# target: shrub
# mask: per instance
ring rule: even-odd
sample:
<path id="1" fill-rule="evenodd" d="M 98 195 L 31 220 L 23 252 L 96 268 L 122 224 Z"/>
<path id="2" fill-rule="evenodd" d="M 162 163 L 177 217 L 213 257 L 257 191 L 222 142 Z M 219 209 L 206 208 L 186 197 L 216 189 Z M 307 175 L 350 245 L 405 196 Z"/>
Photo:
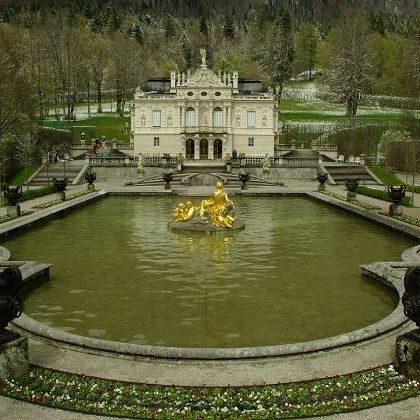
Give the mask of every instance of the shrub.
<path id="1" fill-rule="evenodd" d="M 383 190 L 374 189 L 363 186 L 359 186 L 356 190 L 356 193 L 363 195 L 369 196 L 375 198 L 386 201 L 391 202 L 391 200 L 389 197 L 387 192 Z M 411 202 L 410 198 L 406 196 L 402 199 L 402 204 L 406 206 L 411 206 Z"/>
<path id="2" fill-rule="evenodd" d="M 20 200 L 18 201 L 20 202 L 32 199 L 46 195 L 51 194 L 56 192 L 55 186 L 51 185 L 52 186 L 39 187 L 41 188 L 34 189 L 30 189 L 22 192 L 22 196 Z"/>

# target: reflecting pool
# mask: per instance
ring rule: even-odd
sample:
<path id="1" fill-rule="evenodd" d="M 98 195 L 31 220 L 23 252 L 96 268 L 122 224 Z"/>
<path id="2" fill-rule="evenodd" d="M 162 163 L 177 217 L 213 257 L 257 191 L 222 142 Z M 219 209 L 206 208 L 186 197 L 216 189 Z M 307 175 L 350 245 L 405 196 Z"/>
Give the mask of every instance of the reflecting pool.
<path id="1" fill-rule="evenodd" d="M 174 208 L 181 198 L 153 197 L 109 197 L 28 232 L 5 243 L 15 260 L 27 259 L 53 263 L 50 279 L 31 292 L 25 302 L 25 313 L 37 320 L 65 331 L 97 338 L 142 344 L 189 347 L 238 347 L 268 345 L 307 341 L 340 334 L 366 326 L 387 316 L 396 307 L 396 300 L 388 290 L 361 276 L 359 265 L 379 261 L 399 260 L 402 250 L 414 245 L 412 241 L 354 216 L 309 199 L 292 197 L 233 197 L 237 211 L 246 224 L 244 231 L 213 234 L 171 232 L 166 228 Z"/>

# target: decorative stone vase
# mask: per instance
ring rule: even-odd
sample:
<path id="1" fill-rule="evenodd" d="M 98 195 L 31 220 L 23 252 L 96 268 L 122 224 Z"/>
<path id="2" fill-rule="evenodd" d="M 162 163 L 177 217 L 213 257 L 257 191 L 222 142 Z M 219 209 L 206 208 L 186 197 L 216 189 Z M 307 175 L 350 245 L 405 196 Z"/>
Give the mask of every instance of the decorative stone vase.
<path id="1" fill-rule="evenodd" d="M 18 293 L 23 286 L 22 275 L 19 269 L 15 267 L 6 267 L 0 275 L 0 344 L 16 339 L 20 335 L 10 330 L 6 330 L 8 323 L 22 314 L 22 300 L 18 294 Z"/>
<path id="2" fill-rule="evenodd" d="M 11 187 L 6 185 L 4 188 L 4 195 L 8 202 L 10 206 L 16 206 L 19 199 L 21 198 L 22 194 L 22 186 Z"/>
<path id="3" fill-rule="evenodd" d="M 359 184 L 359 179 L 346 179 L 345 181 L 345 185 L 347 189 L 347 201 L 351 201 L 356 199 L 357 195 L 356 194 L 356 190 Z"/>
<path id="4" fill-rule="evenodd" d="M 6 267 L 0 275 L 0 380 L 13 379 L 25 374 L 29 371 L 29 365 L 28 342 L 27 338 L 19 335 L 18 333 L 6 328 L 9 322 L 21 315 L 22 311 L 22 299 L 18 294 L 23 286 L 22 275 L 19 269 L 15 267 Z"/>
<path id="5" fill-rule="evenodd" d="M 404 308 L 404 312 L 405 316 L 415 322 L 418 328 L 414 330 L 397 337 L 396 346 L 396 352 L 397 366 L 399 371 L 411 379 L 420 380 L 420 268 L 410 268 L 405 272 L 404 281 L 405 291 L 402 297 L 402 301 Z"/>
<path id="6" fill-rule="evenodd" d="M 174 178 L 173 177 L 173 173 L 171 172 L 163 172 L 162 174 L 162 178 L 165 183 L 165 189 L 169 190 L 171 189 L 170 182 L 172 182 Z"/>
<path id="7" fill-rule="evenodd" d="M 7 185 L 6 184 L 3 188 L 3 192 L 4 196 L 8 202 L 9 206 L 7 208 L 7 215 L 13 217 L 19 217 L 21 214 L 20 206 L 16 204 L 21 197 L 22 195 L 22 186 L 11 187 Z"/>
<path id="8" fill-rule="evenodd" d="M 402 201 L 405 196 L 406 189 L 406 185 L 402 184 L 404 185 L 396 186 L 388 185 L 387 189 L 388 191 L 388 195 L 392 203 L 389 208 L 389 215 L 393 216 L 394 215 L 402 215 L 403 211 L 403 206 L 401 205 Z"/>
<path id="9" fill-rule="evenodd" d="M 67 186 L 68 180 L 68 178 L 60 179 L 58 179 L 54 177 L 52 180 L 53 180 L 54 187 L 55 187 L 61 200 L 61 201 L 65 201 L 66 197 L 65 195 L 65 191 Z"/>
<path id="10" fill-rule="evenodd" d="M 85 180 L 88 182 L 88 187 L 86 188 L 90 191 L 94 191 L 95 187 L 94 186 L 94 182 L 96 179 L 96 173 L 89 172 L 84 175 Z"/>
<path id="11" fill-rule="evenodd" d="M 250 173 L 248 172 L 240 172 L 238 176 L 240 181 L 242 182 L 241 190 L 246 190 L 247 188 L 246 183 L 249 181 L 250 177 Z"/>
<path id="12" fill-rule="evenodd" d="M 328 174 L 319 172 L 317 175 L 317 179 L 319 183 L 318 187 L 318 191 L 320 191 L 321 192 L 326 190 L 325 184 L 328 179 Z"/>

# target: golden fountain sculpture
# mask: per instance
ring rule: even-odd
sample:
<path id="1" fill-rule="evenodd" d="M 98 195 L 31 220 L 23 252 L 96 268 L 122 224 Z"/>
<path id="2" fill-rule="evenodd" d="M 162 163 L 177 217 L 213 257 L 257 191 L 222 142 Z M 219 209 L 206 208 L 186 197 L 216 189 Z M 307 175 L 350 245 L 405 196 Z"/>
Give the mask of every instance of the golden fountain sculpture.
<path id="1" fill-rule="evenodd" d="M 228 197 L 223 188 L 223 183 L 219 180 L 216 184 L 216 190 L 211 194 L 209 198 L 203 200 L 195 206 L 190 200 L 185 203 L 180 203 L 175 209 L 173 215 L 175 222 L 190 222 L 194 224 L 204 224 L 211 225 L 218 228 L 225 228 L 230 229 L 234 228 L 235 219 L 234 206 L 233 202 Z"/>

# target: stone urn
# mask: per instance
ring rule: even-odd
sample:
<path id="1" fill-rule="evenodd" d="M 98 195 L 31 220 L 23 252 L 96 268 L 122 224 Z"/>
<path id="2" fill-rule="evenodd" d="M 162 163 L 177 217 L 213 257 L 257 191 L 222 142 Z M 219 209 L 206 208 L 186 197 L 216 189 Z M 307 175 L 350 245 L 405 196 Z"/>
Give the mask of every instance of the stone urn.
<path id="1" fill-rule="evenodd" d="M 61 201 L 65 201 L 66 198 L 65 193 L 66 188 L 68 183 L 68 178 L 58 179 L 54 177 L 52 180 L 53 180 L 54 187 L 55 187 L 58 194 L 61 200 Z"/>
<path id="2" fill-rule="evenodd" d="M 88 190 L 90 191 L 94 191 L 95 187 L 94 186 L 94 182 L 96 179 L 96 173 L 89 172 L 84 175 L 85 180 L 88 182 Z"/>
<path id="3" fill-rule="evenodd" d="M 345 180 L 345 184 L 347 191 L 347 201 L 355 200 L 357 195 L 356 194 L 356 190 L 359 185 L 359 179 L 347 179 Z"/>
<path id="4" fill-rule="evenodd" d="M 26 374 L 29 370 L 28 339 L 14 331 L 6 328 L 9 322 L 20 316 L 22 312 L 22 300 L 19 293 L 23 286 L 22 274 L 17 267 L 6 267 L 0 275 L 0 379 L 4 380 L 17 378 L 22 375 Z"/>
<path id="5" fill-rule="evenodd" d="M 249 172 L 240 172 L 238 176 L 242 184 L 241 189 L 243 190 L 247 189 L 246 183 L 250 180 L 250 176 Z"/>
<path id="6" fill-rule="evenodd" d="M 328 179 L 328 174 L 319 172 L 317 175 L 317 179 L 319 183 L 318 187 L 318 191 L 320 191 L 321 192 L 326 190 L 325 184 Z"/>
<path id="7" fill-rule="evenodd" d="M 7 208 L 7 215 L 9 216 L 16 217 L 20 216 L 21 212 L 20 211 L 20 207 L 17 203 L 21 197 L 22 195 L 22 186 L 11 187 L 6 185 L 3 192 L 4 196 L 8 202 L 9 206 Z"/>
<path id="8" fill-rule="evenodd" d="M 163 172 L 162 174 L 162 178 L 165 183 L 165 189 L 169 190 L 171 189 L 170 182 L 172 182 L 174 178 L 172 172 Z"/>
<path id="9" fill-rule="evenodd" d="M 388 184 L 387 191 L 388 191 L 388 195 L 392 203 L 389 208 L 389 215 L 393 216 L 396 215 L 402 215 L 403 211 L 402 201 L 405 196 L 406 189 L 406 185 L 395 186 L 389 185 Z"/>
<path id="10" fill-rule="evenodd" d="M 18 293 L 23 286 L 22 275 L 19 269 L 15 267 L 6 267 L 0 275 L 0 344 L 20 336 L 18 334 L 6 329 L 9 322 L 21 315 L 22 311 L 22 300 L 18 294 Z"/>
<path id="11" fill-rule="evenodd" d="M 416 267 L 407 269 L 404 278 L 404 283 L 405 291 L 402 297 L 402 301 L 405 316 L 414 322 L 418 328 L 397 337 L 396 344 L 396 350 L 397 366 L 399 371 L 411 379 L 420 380 L 420 268 Z"/>

